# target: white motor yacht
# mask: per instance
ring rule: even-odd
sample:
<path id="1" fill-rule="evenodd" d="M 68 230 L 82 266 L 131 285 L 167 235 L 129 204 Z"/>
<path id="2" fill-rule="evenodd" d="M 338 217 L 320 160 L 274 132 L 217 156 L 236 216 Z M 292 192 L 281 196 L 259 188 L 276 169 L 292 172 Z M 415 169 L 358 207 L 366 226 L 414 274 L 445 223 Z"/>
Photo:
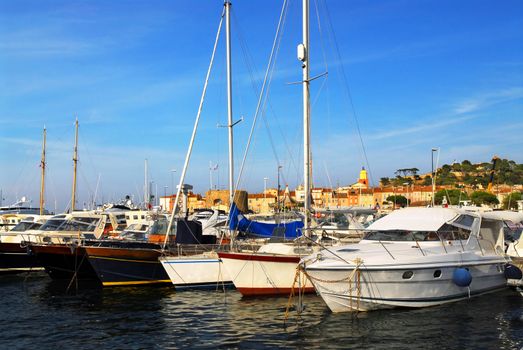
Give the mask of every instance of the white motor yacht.
<path id="1" fill-rule="evenodd" d="M 346 245 L 320 251 L 305 258 L 300 263 L 310 281 L 333 312 L 360 311 L 398 307 L 424 307 L 453 302 L 506 287 L 504 272 L 506 260 L 504 252 L 503 220 L 478 212 L 469 212 L 456 208 L 405 208 L 391 213 L 370 225 L 364 239 L 357 244 Z"/>

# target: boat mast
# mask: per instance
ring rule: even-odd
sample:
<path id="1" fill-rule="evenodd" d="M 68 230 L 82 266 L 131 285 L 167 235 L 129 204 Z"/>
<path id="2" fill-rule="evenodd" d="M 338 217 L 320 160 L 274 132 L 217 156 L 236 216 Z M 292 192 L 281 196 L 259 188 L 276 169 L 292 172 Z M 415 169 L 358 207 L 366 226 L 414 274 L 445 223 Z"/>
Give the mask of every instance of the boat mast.
<path id="1" fill-rule="evenodd" d="M 75 142 L 73 158 L 73 182 L 72 189 L 71 208 L 71 212 L 74 212 L 75 208 L 76 197 L 77 179 L 77 172 L 78 150 L 78 120 L 76 117 L 75 126 Z"/>
<path id="2" fill-rule="evenodd" d="M 304 148 L 304 190 L 305 194 L 304 199 L 304 209 L 305 213 L 304 226 L 304 231 L 308 236 L 310 225 L 310 181 L 311 166 L 310 149 L 310 104 L 309 99 L 310 95 L 309 84 L 310 83 L 309 78 L 309 0 L 303 0 L 303 24 L 302 28 L 303 32 L 303 42 L 298 47 L 298 58 L 302 63 L 302 68 L 303 78 L 302 82 L 303 92 L 303 126 Z"/>
<path id="3" fill-rule="evenodd" d="M 233 114 L 232 97 L 232 70 L 231 47 L 230 11 L 232 6 L 230 0 L 225 0 L 224 4 L 225 8 L 226 26 L 226 42 L 227 88 L 227 97 L 228 119 L 228 131 L 229 153 L 229 208 L 232 208 L 234 201 L 234 169 L 233 128 L 236 123 L 233 123 L 233 119 L 232 112 Z M 234 244 L 234 233 L 230 231 L 230 243 L 232 247 Z"/>
<path id="4" fill-rule="evenodd" d="M 232 71 L 231 48 L 230 14 L 231 3 L 229 0 L 225 0 L 224 7 L 225 5 L 226 29 L 226 49 L 227 71 L 227 92 L 228 126 L 229 160 L 229 199 L 230 207 L 232 206 L 234 199 L 234 179 L 233 136 L 233 130 L 232 101 Z"/>
<path id="5" fill-rule="evenodd" d="M 39 214 L 42 215 L 44 214 L 44 199 L 45 177 L 45 164 L 46 135 L 46 129 L 44 125 L 43 134 L 42 152 L 41 161 L 41 184 L 40 195 L 39 210 Z"/>
<path id="6" fill-rule="evenodd" d="M 149 203 L 150 197 L 149 192 L 148 173 L 148 161 L 149 160 L 145 159 L 144 166 L 144 201 L 145 209 L 148 210 L 149 208 Z"/>

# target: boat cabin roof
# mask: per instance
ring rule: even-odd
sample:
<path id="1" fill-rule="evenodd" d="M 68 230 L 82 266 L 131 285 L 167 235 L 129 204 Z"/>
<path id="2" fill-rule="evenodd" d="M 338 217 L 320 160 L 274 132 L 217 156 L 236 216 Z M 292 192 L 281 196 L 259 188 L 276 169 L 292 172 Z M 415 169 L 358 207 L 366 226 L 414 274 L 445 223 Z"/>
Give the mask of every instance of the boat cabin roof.
<path id="1" fill-rule="evenodd" d="M 374 231 L 395 230 L 418 231 L 436 231 L 446 223 L 452 221 L 461 214 L 474 216 L 472 214 L 463 212 L 454 208 L 436 208 L 417 207 L 413 208 L 404 208 L 393 212 L 377 220 L 368 227 L 368 230 Z"/>

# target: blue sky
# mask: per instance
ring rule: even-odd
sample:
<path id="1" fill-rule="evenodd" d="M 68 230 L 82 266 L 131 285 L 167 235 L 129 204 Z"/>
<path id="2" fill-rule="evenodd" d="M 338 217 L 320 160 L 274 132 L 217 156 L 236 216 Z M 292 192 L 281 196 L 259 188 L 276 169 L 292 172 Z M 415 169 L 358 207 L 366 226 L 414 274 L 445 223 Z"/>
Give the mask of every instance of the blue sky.
<path id="1" fill-rule="evenodd" d="M 130 193 L 137 201 L 143 191 L 144 159 L 148 159 L 150 176 L 159 195 L 172 190 L 182 167 L 222 9 L 222 1 L 0 1 L 0 188 L 7 203 L 24 194 L 38 202 L 42 126 L 47 126 L 47 207 L 63 211 L 71 194 L 74 125 L 76 115 L 80 122 L 79 169 L 79 207 L 96 195 L 98 201 L 116 200 Z M 376 184 L 381 176 L 392 176 L 397 168 L 414 167 L 430 172 L 431 147 L 440 147 L 440 164 L 467 159 L 473 162 L 488 161 L 494 154 L 523 163 L 523 2 L 519 1 L 375 1 L 311 0 L 311 75 L 330 74 L 311 83 L 314 185 L 330 187 L 354 182 L 362 165 L 368 167 Z M 259 122 L 241 187 L 253 192 L 263 190 L 263 177 L 269 177 L 268 186 L 276 185 L 278 163 L 282 165 L 282 182 L 292 187 L 300 183 L 302 167 L 301 87 L 287 83 L 301 80 L 301 68 L 296 56 L 296 45 L 301 41 L 301 1 L 291 0 L 263 121 Z M 239 166 L 256 107 L 257 95 L 253 86 L 260 86 L 269 55 L 281 8 L 282 1 L 238 1 L 233 1 L 233 41 L 234 119 L 245 118 L 235 129 L 235 160 Z M 220 164 L 213 174 L 213 183 L 222 188 L 227 184 L 227 130 L 216 125 L 226 123 L 225 42 L 222 34 L 187 180 L 199 193 L 209 189 L 209 162 Z M 366 152 L 366 162 L 355 123 L 356 114 Z"/>

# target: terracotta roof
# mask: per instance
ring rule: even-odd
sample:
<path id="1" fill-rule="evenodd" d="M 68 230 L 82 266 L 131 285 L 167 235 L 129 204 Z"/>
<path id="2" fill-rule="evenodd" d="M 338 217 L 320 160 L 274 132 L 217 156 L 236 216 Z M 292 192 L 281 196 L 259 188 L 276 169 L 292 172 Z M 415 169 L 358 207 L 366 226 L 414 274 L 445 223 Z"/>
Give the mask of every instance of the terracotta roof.
<path id="1" fill-rule="evenodd" d="M 248 194 L 248 198 L 256 199 L 265 198 L 276 198 L 276 196 L 271 194 L 255 193 L 257 194 Z"/>

